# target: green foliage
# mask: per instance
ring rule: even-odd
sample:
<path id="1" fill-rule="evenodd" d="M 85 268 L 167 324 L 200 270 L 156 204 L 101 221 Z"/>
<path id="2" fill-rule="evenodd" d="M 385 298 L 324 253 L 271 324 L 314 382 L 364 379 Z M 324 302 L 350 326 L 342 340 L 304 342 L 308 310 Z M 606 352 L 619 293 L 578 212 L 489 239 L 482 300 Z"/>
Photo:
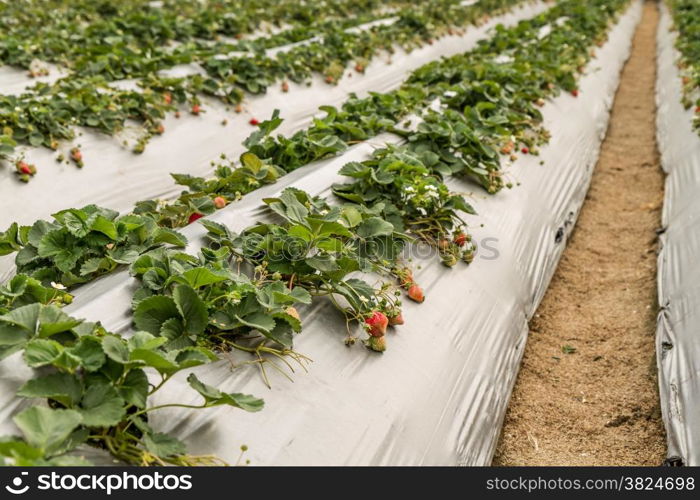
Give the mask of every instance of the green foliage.
<path id="1" fill-rule="evenodd" d="M 120 216 L 117 212 L 93 205 L 89 205 L 80 209 L 69 209 L 53 214 L 54 222 L 39 220 L 32 225 L 19 227 L 14 223 L 0 239 L 0 248 L 8 249 L 5 253 L 18 250 L 15 260 L 18 272 L 30 275 L 46 284 L 53 282 L 69 287 L 90 281 L 96 277 L 113 271 L 119 265 L 132 263 L 139 255 L 151 249 L 162 245 L 185 246 L 187 242 L 186 238 L 178 232 L 159 226 L 151 216 L 129 215 Z"/>
<path id="2" fill-rule="evenodd" d="M 184 465 L 198 460 L 184 455 L 184 445 L 174 438 L 155 431 L 148 423 L 148 413 L 164 406 L 187 406 L 177 403 L 155 406 L 148 406 L 149 397 L 177 373 L 216 360 L 215 353 L 201 346 L 165 347 L 168 339 L 140 330 L 128 339 L 111 334 L 97 324 L 84 322 L 66 315 L 57 306 L 34 303 L 16 308 L 0 317 L 0 351 L 4 357 L 13 352 L 22 351 L 24 360 L 31 368 L 41 368 L 41 375 L 27 381 L 17 392 L 18 396 L 48 401 L 49 407 L 31 407 L 14 418 L 24 438 L 4 438 L 0 443 L 0 456 L 16 465 L 68 464 L 76 461 L 66 454 L 83 444 L 105 448 L 117 458 L 138 465 L 170 463 Z M 263 401 L 245 394 L 224 393 L 199 381 L 194 374 L 189 374 L 190 385 L 205 398 L 199 408 L 226 405 L 249 411 L 260 411 L 263 406 Z M 182 307 L 189 307 L 187 296 L 178 301 Z M 158 383 L 149 382 L 148 372 L 153 373 Z"/>

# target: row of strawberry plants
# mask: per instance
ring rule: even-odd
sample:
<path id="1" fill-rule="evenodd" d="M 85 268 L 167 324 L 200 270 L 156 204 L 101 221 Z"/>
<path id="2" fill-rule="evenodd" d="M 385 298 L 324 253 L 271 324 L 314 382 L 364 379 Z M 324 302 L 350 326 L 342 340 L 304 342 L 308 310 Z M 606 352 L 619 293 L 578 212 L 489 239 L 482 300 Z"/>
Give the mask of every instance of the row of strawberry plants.
<path id="1" fill-rule="evenodd" d="M 240 103 L 245 92 L 261 93 L 276 81 L 282 81 L 283 90 L 288 88 L 286 80 L 303 82 L 316 72 L 325 74 L 329 83 L 336 83 L 349 61 L 356 61 L 355 70 L 362 72 L 367 62 L 381 50 L 390 49 L 398 44 L 407 49 L 430 41 L 435 37 L 452 32 L 453 26 L 463 26 L 476 22 L 486 14 L 496 12 L 523 0 L 484 0 L 475 6 L 457 8 L 452 0 L 432 0 L 426 4 L 402 12 L 397 22 L 357 33 L 349 33 L 337 28 L 323 36 L 320 41 L 297 47 L 270 57 L 260 55 L 220 58 L 212 55 L 212 51 L 229 51 L 229 46 L 214 48 L 207 46 L 205 50 L 181 48 L 179 53 L 160 58 L 166 66 L 178 62 L 200 61 L 207 74 L 182 77 L 162 77 L 155 72 L 162 68 L 151 50 L 142 59 L 142 70 L 138 70 L 136 59 L 102 53 L 101 58 L 129 63 L 129 70 L 112 70 L 107 62 L 86 61 L 86 70 L 77 76 L 71 75 L 52 84 L 39 83 L 19 96 L 0 96 L 1 157 L 10 158 L 17 143 L 58 149 L 60 140 L 73 140 L 75 126 L 87 126 L 112 135 L 122 131 L 127 120 L 135 120 L 143 125 L 144 132 L 133 148 L 137 152 L 143 151 L 148 140 L 164 131 L 161 122 L 167 112 L 176 112 L 179 106 L 187 104 L 194 115 L 202 111 L 199 95 L 204 94 L 221 98 L 230 103 Z M 141 90 L 122 90 L 108 85 L 111 79 L 126 76 L 141 76 Z M 21 180 L 28 181 L 36 172 L 35 168 L 19 160 L 15 163 Z"/>
<path id="2" fill-rule="evenodd" d="M 33 406 L 18 413 L 13 419 L 23 436 L 0 437 L 0 462 L 10 465 L 84 465 L 88 463 L 76 448 L 81 445 L 89 445 L 105 451 L 118 460 L 135 465 L 201 465 L 222 463 L 216 457 L 187 455 L 184 444 L 172 436 L 156 431 L 149 423 L 149 414 L 167 407 L 203 408 L 226 405 L 248 411 L 260 411 L 264 401 L 249 395 L 223 392 L 202 382 L 191 372 L 188 378 L 189 385 L 203 397 L 202 405 L 188 406 L 177 402 L 149 405 L 150 398 L 178 373 L 217 359 L 215 354 L 204 347 L 195 345 L 166 349 L 167 338 L 140 331 L 127 339 L 107 331 L 101 325 L 70 317 L 59 308 L 69 300 L 70 295 L 59 289 L 44 286 L 37 280 L 24 275 L 18 275 L 0 288 L 0 347 L 0 360 L 20 351 L 27 366 L 40 371 L 17 390 L 18 397 L 48 401 L 48 406 Z M 193 307 L 186 292 L 176 294 L 175 300 L 178 308 L 184 310 Z"/>
<path id="3" fill-rule="evenodd" d="M 313 127 L 290 138 L 271 138 L 270 133 L 282 121 L 276 116 L 261 124 L 260 130 L 252 135 L 246 143 L 257 155 L 249 152 L 241 156 L 243 167 L 219 166 L 216 179 L 208 180 L 181 175 L 175 175 L 175 180 L 191 189 L 173 202 L 146 201 L 136 205 L 135 214 L 152 216 L 159 226 L 179 227 L 226 205 L 232 196 L 238 197 L 266 183 L 273 182 L 283 173 L 311 161 L 344 150 L 350 140 L 337 133 L 351 130 L 351 139 L 364 139 L 388 128 L 398 132 L 395 126 L 401 116 L 427 98 L 439 95 L 452 107 L 465 110 L 463 114 L 450 110 L 441 115 L 430 111 L 415 132 L 402 131 L 408 138 L 410 151 L 429 151 L 429 170 L 441 175 L 469 173 L 492 192 L 503 186 L 500 174 L 500 157 L 494 147 L 502 142 L 501 153 L 512 153 L 515 141 L 522 141 L 522 152 L 536 152 L 532 146 L 533 137 L 544 141 L 547 133 L 537 126 L 540 116 L 533 104 L 540 105 L 542 97 L 557 91 L 553 81 L 570 86 L 575 85 L 575 66 L 579 67 L 588 57 L 582 38 L 577 47 L 573 42 L 577 37 L 572 27 L 585 25 L 581 21 L 557 28 L 544 41 L 539 41 L 537 53 L 545 60 L 557 61 L 554 55 L 560 53 L 559 45 L 566 44 L 571 61 L 560 61 L 553 65 L 535 68 L 518 59 L 513 51 L 511 63 L 482 62 L 484 58 L 496 56 L 490 47 L 495 46 L 517 51 L 525 33 L 534 39 L 538 28 L 545 25 L 548 18 L 557 19 L 565 12 L 572 16 L 577 8 L 560 6 L 547 15 L 502 32 L 492 42 L 464 56 L 429 65 L 417 71 L 413 79 L 421 81 L 420 86 L 410 81 L 405 89 L 385 95 L 373 95 L 366 99 L 352 98 L 340 112 L 327 107 L 328 117 L 315 123 Z M 14 225 L 3 236 L 4 253 L 9 253 L 28 243 L 27 237 L 18 238 L 18 227 Z M 91 264 L 100 258 L 109 257 L 100 267 L 86 266 L 85 274 L 108 272 L 115 265 L 107 254 L 91 256 Z M 384 116 L 362 120 L 368 108 L 380 109 Z M 483 82 L 476 78 L 475 67 L 487 78 Z M 596 26 L 599 32 L 604 30 L 606 23 L 599 20 Z M 26 265 L 25 256 L 20 252 L 18 266 Z M 66 281 L 75 283 L 78 273 L 73 272 Z M 350 193 L 337 187 L 336 193 L 349 197 Z M 363 200 L 356 192 L 352 201 Z M 589 32 L 590 42 L 599 40 Z M 478 101 L 472 109 L 469 101 Z M 527 65 L 531 72 L 522 74 Z M 335 120 L 342 112 L 343 120 Z M 460 81 L 456 86 L 449 79 Z M 361 138 L 356 129 L 365 135 Z"/>
<path id="4" fill-rule="evenodd" d="M 300 28 L 306 32 L 307 28 L 325 20 L 346 19 L 356 14 L 379 13 L 402 2 L 385 3 L 374 0 L 353 1 L 343 0 L 303 4 L 291 1 L 258 0 L 254 2 L 233 1 L 229 0 L 212 2 L 166 0 L 158 4 L 142 0 L 133 0 L 111 3 L 71 0 L 34 0 L 20 3 L 5 3 L 0 6 L 0 61 L 5 64 L 16 65 L 29 69 L 37 58 L 43 61 L 69 65 L 75 60 L 82 58 L 85 53 L 103 54 L 112 47 L 129 48 L 132 54 L 141 54 L 176 42 L 185 43 L 200 40 L 215 40 L 222 36 L 238 38 L 260 28 L 262 24 L 287 27 L 290 42 L 301 36 L 295 31 Z"/>
<path id="5" fill-rule="evenodd" d="M 147 406 L 148 398 L 178 372 L 216 359 L 215 351 L 237 349 L 256 354 L 262 363 L 264 355 L 291 356 L 302 364 L 303 358 L 291 350 L 292 334 L 301 330 L 301 321 L 294 304 L 311 302 L 311 295 L 340 295 L 350 306 L 338 306 L 354 319 L 364 320 L 370 335 L 367 346 L 381 351 L 388 319 L 380 309 L 389 313 L 393 324 L 400 324 L 400 303 L 384 285 L 378 291 L 362 280 L 345 276 L 354 271 L 376 269 L 398 252 L 403 237 L 394 233 L 392 225 L 371 214 L 351 207 L 333 208 L 298 191 L 287 191 L 278 199 L 267 200 L 272 210 L 287 217 L 287 225 L 257 225 L 237 235 L 210 221 L 207 225 L 216 248 L 203 248 L 196 256 L 172 249 L 153 250 L 132 261 L 131 272 L 143 282 L 133 299 L 135 333 L 128 341 L 107 332 L 99 325 L 88 324 L 65 315 L 58 307 L 71 302 L 71 296 L 56 282 L 48 286 L 24 273 L 16 276 L 0 290 L 2 305 L 0 320 L 0 351 L 2 359 L 20 350 L 26 363 L 33 368 L 43 367 L 42 375 L 27 382 L 16 393 L 23 398 L 48 398 L 50 408 L 34 407 L 20 413 L 14 418 L 25 439 L 7 438 L 0 441 L 0 453 L 16 465 L 81 463 L 71 451 L 84 442 L 104 449 L 120 460 L 141 465 L 169 463 L 184 465 L 216 463 L 215 457 L 187 457 L 181 441 L 153 430 L 148 423 L 148 413 L 167 407 L 192 407 L 176 403 Z M 262 400 L 241 394 L 225 394 L 189 375 L 188 383 L 205 398 L 199 409 L 224 404 L 254 412 L 262 408 Z M 91 206 L 83 210 L 58 214 L 57 218 L 75 232 L 83 214 L 91 213 L 89 231 L 82 240 L 103 236 L 111 215 Z M 255 264 L 252 277 L 232 269 L 232 262 Z M 42 223 L 20 231 L 39 239 Z M 150 383 L 143 369 L 153 368 L 160 378 Z M 40 239 L 49 241 L 59 230 L 48 230 Z M 120 224 L 138 223 L 133 218 Z"/>
<path id="6" fill-rule="evenodd" d="M 213 244 L 194 258 L 173 250 L 158 250 L 139 257 L 131 266 L 132 273 L 144 283 L 134 300 L 134 317 L 137 327 L 149 331 L 167 349 L 207 348 L 196 341 L 204 333 L 209 347 L 218 348 L 231 342 L 240 347 L 257 350 L 260 344 L 253 347 L 237 344 L 238 328 L 251 329 L 267 339 L 284 346 L 295 329 L 296 310 L 289 309 L 294 302 L 303 302 L 312 294 L 343 296 L 351 306 L 338 304 L 353 319 L 363 319 L 369 334 L 368 347 L 382 351 L 384 331 L 388 322 L 387 312 L 398 322 L 399 303 L 384 285 L 376 289 L 357 283 L 349 295 L 335 287 L 351 281 L 345 275 L 356 270 L 369 270 L 396 276 L 407 286 L 413 286 L 409 271 L 395 269 L 400 262 L 395 256 L 403 241 L 399 228 L 409 231 L 429 241 L 438 235 L 437 244 L 440 249 L 447 219 L 459 228 L 459 218 L 449 215 L 451 209 L 469 210 L 464 201 L 459 202 L 446 192 L 442 176 L 455 173 L 434 149 L 442 144 L 439 139 L 431 144 L 425 130 L 405 133 L 412 139 L 406 146 L 376 152 L 374 157 L 360 164 L 348 164 L 342 172 L 356 179 L 353 184 L 334 186 L 334 192 L 355 204 L 336 207 L 297 191 L 285 191 L 279 199 L 266 200 L 272 210 L 286 221 L 282 224 L 257 224 L 236 235 L 220 225 L 204 220 Z M 252 282 L 262 285 L 254 299 L 230 300 L 242 294 L 237 285 L 239 278 L 223 277 L 233 261 L 254 267 Z M 358 258 L 365 247 L 355 244 L 369 237 L 386 237 L 391 244 L 378 246 L 390 253 L 370 254 L 363 268 Z M 2 238 L 5 245 L 22 245 L 30 230 L 15 227 L 16 237 Z M 279 311 L 262 313 L 258 308 L 270 306 L 270 297 L 278 301 Z M 439 224 L 435 234 L 432 222 L 425 226 L 425 213 L 435 217 Z M 469 237 L 457 232 L 453 241 L 458 246 L 463 245 Z M 586 29 L 604 31 L 607 23 L 590 23 Z M 300 246 L 305 249 L 289 258 L 283 251 Z M 603 10 L 597 14 L 607 21 L 615 12 Z M 236 282 L 235 291 L 227 286 L 223 291 L 217 283 Z M 441 205 L 431 205 L 435 196 L 442 198 Z M 81 231 L 81 223 L 65 229 Z M 405 195 L 415 188 L 420 196 Z M 413 298 L 421 301 L 423 293 L 414 293 Z M 261 292 L 269 284 L 271 293 Z M 21 418 L 17 424 L 24 431 Z M 558 15 L 572 13 L 559 10 Z"/>
<path id="7" fill-rule="evenodd" d="M 674 27 L 677 31 L 676 47 L 681 55 L 678 64 L 682 77 L 683 104 L 687 108 L 694 106 L 696 115 L 693 124 L 696 129 L 700 130 L 700 42 L 697 35 L 700 29 L 700 5 L 696 2 L 689 0 L 667 0 L 666 2 L 672 15 Z"/>
<path id="8" fill-rule="evenodd" d="M 576 79 L 594 53 L 590 46 L 602 44 L 609 19 L 627 3 L 621 0 L 614 4 L 600 3 L 606 17 L 575 4 L 565 3 L 532 20 L 521 22 L 517 27 L 501 31 L 474 51 L 420 67 L 397 91 L 360 98 L 353 96 L 340 108 L 322 107 L 327 116 L 315 120 L 312 126 L 289 137 L 272 135 L 282 121 L 277 114 L 259 124 L 259 129 L 244 142 L 249 151 L 241 157 L 242 167 L 234 168 L 224 163 L 215 168 L 215 178 L 207 179 L 181 174 L 172 175 L 176 182 L 189 189 L 173 202 L 146 201 L 137 204 L 136 213 L 153 214 L 161 226 L 177 227 L 210 213 L 262 185 L 274 182 L 283 174 L 317 160 L 344 152 L 349 145 L 388 131 L 406 136 L 409 150 L 420 153 L 430 152 L 429 169 L 441 175 L 465 175 L 475 180 L 492 194 L 509 185 L 502 172 L 502 164 L 517 160 L 517 154 L 537 154 L 537 147 L 548 140 L 549 132 L 542 127 L 539 109 L 548 97 L 556 95 L 563 89 L 577 95 Z M 420 125 L 414 130 L 402 119 L 437 99 L 440 103 L 440 111 L 430 110 L 423 114 Z M 564 15 L 569 17 L 569 22 L 554 27 L 546 38 L 538 40 L 539 29 Z M 352 201 L 359 201 L 364 195 L 356 193 Z"/>

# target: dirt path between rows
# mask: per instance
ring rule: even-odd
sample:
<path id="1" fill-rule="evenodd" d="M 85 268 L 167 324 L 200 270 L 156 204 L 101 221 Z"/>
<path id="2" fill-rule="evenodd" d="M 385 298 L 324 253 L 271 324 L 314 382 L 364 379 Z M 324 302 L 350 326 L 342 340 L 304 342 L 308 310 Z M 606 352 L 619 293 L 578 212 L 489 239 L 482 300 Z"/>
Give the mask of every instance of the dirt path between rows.
<path id="1" fill-rule="evenodd" d="M 660 224 L 660 210 L 663 194 L 663 179 L 655 139 L 655 38 L 658 14 L 655 2 L 646 1 L 642 20 L 635 35 L 632 54 L 624 69 L 614 105 L 608 131 L 587 197 L 574 232 L 545 297 L 530 325 L 530 334 L 493 465 L 659 465 L 665 457 L 665 439 L 659 405 L 654 354 L 654 336 L 656 320 L 656 230 Z"/>

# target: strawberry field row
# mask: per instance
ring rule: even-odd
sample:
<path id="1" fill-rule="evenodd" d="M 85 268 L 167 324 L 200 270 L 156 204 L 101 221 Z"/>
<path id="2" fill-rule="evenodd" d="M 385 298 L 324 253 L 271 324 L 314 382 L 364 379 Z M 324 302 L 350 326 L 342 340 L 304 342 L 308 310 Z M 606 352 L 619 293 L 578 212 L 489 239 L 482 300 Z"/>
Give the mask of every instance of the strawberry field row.
<path id="1" fill-rule="evenodd" d="M 673 20 L 674 26 L 678 33 L 676 47 L 680 53 L 679 67 L 683 76 L 683 104 L 687 109 L 695 105 L 696 117 L 693 124 L 696 129 L 700 128 L 700 39 L 698 35 L 700 28 L 700 3 L 690 0 L 667 0 Z"/>
<path id="2" fill-rule="evenodd" d="M 158 50 L 174 42 L 215 41 L 222 37 L 241 39 L 257 30 L 275 28 L 283 34 L 278 38 L 282 43 L 297 41 L 307 34 L 312 26 L 327 21 L 340 20 L 372 14 L 381 15 L 386 11 L 406 4 L 400 0 L 392 2 L 333 0 L 321 3 L 302 3 L 291 1 L 257 0 L 253 2 L 234 0 L 218 0 L 205 2 L 186 0 L 151 2 L 140 0 L 109 2 L 50 0 L 32 0 L 32 1 L 4 3 L 0 7 L 0 61 L 5 64 L 20 66 L 29 70 L 34 59 L 70 66 L 86 52 L 94 55 L 108 51 L 113 46 L 130 49 L 134 55 L 147 54 L 149 50 Z"/>
<path id="3" fill-rule="evenodd" d="M 20 397 L 48 399 L 50 408 L 32 407 L 14 418 L 24 437 L 0 441 L 0 455 L 17 464 L 75 462 L 70 452 L 81 443 L 92 444 L 131 464 L 180 464 L 214 463 L 214 457 L 188 457 L 181 442 L 150 427 L 147 414 L 179 403 L 148 406 L 148 399 L 179 371 L 216 359 L 219 352 L 235 349 L 249 352 L 262 362 L 267 357 L 304 364 L 304 357 L 292 349 L 293 334 L 300 331 L 303 323 L 295 307 L 322 295 L 342 311 L 348 320 L 348 343 L 354 343 L 350 322 L 362 322 L 369 349 L 384 351 L 386 326 L 402 324 L 400 288 L 405 288 L 411 300 L 425 300 L 400 252 L 407 242 L 418 240 L 436 247 L 444 264 L 454 266 L 458 257 L 469 263 L 473 250 L 459 213 L 474 213 L 463 197 L 449 191 L 444 181 L 449 175 L 473 179 L 492 194 L 506 186 L 500 164 L 516 152 L 531 154 L 548 136 L 537 108 L 562 89 L 577 94 L 576 81 L 596 44 L 601 44 L 617 14 L 629 3 L 625 0 L 595 0 L 583 6 L 575 0 L 565 0 L 545 13 L 510 29 L 503 28 L 472 52 L 423 66 L 395 93 L 352 99 L 340 110 L 328 109 L 328 117 L 290 138 L 271 136 L 280 119 L 266 120 L 246 143 L 250 150 L 241 157 L 242 167 L 220 166 L 214 180 L 175 176 L 190 190 L 172 203 L 142 202 L 127 216 L 93 206 L 57 212 L 53 222 L 39 221 L 31 226 L 12 225 L 0 238 L 0 253 L 17 252 L 18 275 L 0 289 L 0 357 L 19 352 L 30 367 L 44 367 L 43 375 L 27 382 L 18 392 Z M 341 152 L 350 144 L 385 130 L 405 136 L 406 144 L 379 149 L 368 160 L 346 164 L 340 172 L 352 181 L 333 186 L 334 200 L 324 200 L 292 188 L 264 201 L 277 223 L 259 222 L 237 233 L 204 218 L 209 241 L 196 255 L 179 250 L 187 241 L 175 228 L 194 221 L 258 186 L 316 159 Z M 72 319 L 59 308 L 73 300 L 66 290 L 125 265 L 140 284 L 132 300 L 135 334 L 127 340 L 96 325 Z M 249 411 L 261 410 L 263 402 L 249 395 L 223 393 L 190 375 L 187 382 L 204 398 L 201 407 L 228 405 Z M 355 277 L 357 272 L 379 274 L 381 281 L 374 285 Z M 410 113 L 418 125 L 405 123 Z M 431 102 L 440 112 L 425 108 Z M 155 373 L 149 381 L 145 369 Z"/>
<path id="4" fill-rule="evenodd" d="M 228 44 L 183 45 L 173 50 L 149 48 L 141 55 L 127 54 L 119 44 L 107 46 L 99 45 L 95 52 L 73 65 L 71 74 L 51 84 L 39 83 L 19 95 L 0 96 L 0 158 L 14 159 L 20 180 L 27 181 L 36 173 L 36 169 L 13 157 L 14 147 L 17 143 L 58 149 L 60 140 L 74 140 L 76 126 L 86 126 L 113 135 L 123 130 L 127 120 L 135 120 L 143 126 L 141 137 L 133 147 L 135 152 L 141 152 L 152 137 L 163 133 L 162 121 L 168 112 L 175 112 L 185 104 L 194 115 L 203 112 L 200 99 L 201 94 L 217 97 L 232 105 L 240 103 L 245 93 L 264 93 L 270 85 L 280 81 L 284 91 L 288 80 L 300 83 L 308 81 L 313 74 L 322 73 L 328 83 L 337 83 L 349 62 L 355 62 L 355 71 L 362 72 L 367 63 L 382 50 L 392 51 L 398 46 L 408 50 L 467 25 L 478 22 L 486 15 L 495 13 L 523 0 L 484 0 L 473 6 L 461 7 L 452 0 L 431 0 L 418 6 L 401 11 L 396 22 L 357 32 L 345 31 L 343 25 L 332 25 L 317 41 L 268 56 L 263 53 L 263 42 L 248 42 L 252 54 L 218 57 L 237 48 Z M 198 62 L 205 73 L 178 77 L 163 76 L 157 72 L 173 65 Z M 113 80 L 127 78 L 139 78 L 140 90 L 123 90 L 110 85 Z M 75 164 L 82 167 L 82 159 Z"/>

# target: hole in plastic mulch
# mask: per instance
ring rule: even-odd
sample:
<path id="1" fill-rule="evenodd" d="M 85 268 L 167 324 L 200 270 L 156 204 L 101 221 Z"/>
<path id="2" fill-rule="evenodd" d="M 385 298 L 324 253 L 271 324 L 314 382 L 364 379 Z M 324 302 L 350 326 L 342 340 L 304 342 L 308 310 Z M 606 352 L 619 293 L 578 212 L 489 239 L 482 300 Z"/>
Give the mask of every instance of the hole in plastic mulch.
<path id="1" fill-rule="evenodd" d="M 565 228 L 561 227 L 557 230 L 555 237 L 555 243 L 559 243 L 563 240 L 564 234 L 564 229 Z"/>
<path id="2" fill-rule="evenodd" d="M 666 458 L 663 463 L 663 466 L 672 467 L 677 467 L 684 466 L 683 460 L 681 457 L 677 456 L 673 456 Z"/>

